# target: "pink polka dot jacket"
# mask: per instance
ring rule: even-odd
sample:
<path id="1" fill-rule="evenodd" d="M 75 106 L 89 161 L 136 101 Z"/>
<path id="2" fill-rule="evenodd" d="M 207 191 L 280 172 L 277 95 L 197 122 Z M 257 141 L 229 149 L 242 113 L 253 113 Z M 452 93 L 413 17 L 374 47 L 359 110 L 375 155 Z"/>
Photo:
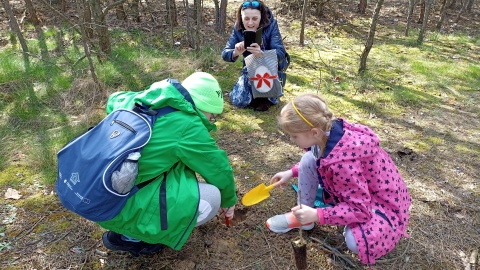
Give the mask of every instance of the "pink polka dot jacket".
<path id="1" fill-rule="evenodd" d="M 406 231 L 409 218 L 409 210 L 411 199 L 406 185 L 390 156 L 380 147 L 377 135 L 368 127 L 357 124 L 351 124 L 341 119 L 336 121 L 343 121 L 343 134 L 333 148 L 318 162 L 318 171 L 321 177 L 320 183 L 323 187 L 326 197 L 330 196 L 334 201 L 334 206 L 325 208 L 317 208 L 319 219 L 319 224 L 342 225 L 348 225 L 351 229 L 356 240 L 359 252 L 359 258 L 362 263 L 370 265 L 374 264 L 376 259 L 390 252 L 402 237 L 408 237 Z"/>

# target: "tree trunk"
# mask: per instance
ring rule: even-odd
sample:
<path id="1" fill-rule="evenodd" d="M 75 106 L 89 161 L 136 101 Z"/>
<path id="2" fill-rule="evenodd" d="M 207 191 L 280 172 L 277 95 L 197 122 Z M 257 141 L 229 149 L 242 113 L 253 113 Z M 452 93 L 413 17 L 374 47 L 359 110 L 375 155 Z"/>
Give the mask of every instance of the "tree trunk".
<path id="1" fill-rule="evenodd" d="M 415 0 L 409 0 L 409 7 L 408 11 L 406 27 L 405 32 L 405 36 L 408 36 L 409 34 L 409 30 L 412 19 L 414 9 L 415 5 Z"/>
<path id="2" fill-rule="evenodd" d="M 42 60 L 47 61 L 48 61 L 49 57 L 47 45 L 46 43 L 44 34 L 41 26 L 41 22 L 37 15 L 36 9 L 35 8 L 31 0 L 25 0 L 25 4 L 28 15 L 27 16 L 27 20 L 31 23 L 33 24 L 35 31 L 37 35 L 40 51 L 42 58 Z"/>
<path id="3" fill-rule="evenodd" d="M 215 29 L 218 34 L 224 34 L 225 32 L 226 24 L 227 12 L 227 8 L 228 0 L 222 0 L 219 2 L 218 0 L 214 0 L 215 10 Z"/>
<path id="4" fill-rule="evenodd" d="M 116 17 L 118 20 L 127 21 L 127 16 L 123 5 L 117 5 L 119 6 L 115 7 L 115 11 Z"/>
<path id="5" fill-rule="evenodd" d="M 29 51 L 25 38 L 22 33 L 19 25 L 11 7 L 9 0 L 3 0 L 2 3 L 6 14 L 8 18 L 11 31 L 15 33 L 21 45 L 23 53 L 23 57 L 25 69 L 25 73 L 29 74 L 30 70 Z M 28 89 L 29 101 L 33 103 L 33 104 L 38 103 L 38 99 L 33 89 L 33 83 L 29 80 L 25 80 L 24 83 L 27 89 Z"/>
<path id="6" fill-rule="evenodd" d="M 468 3 L 466 2 L 468 1 L 464 0 L 462 4 L 462 5 L 461 9 L 456 18 L 454 21 L 456 22 L 454 23 L 458 23 L 461 17 L 465 12 L 467 8 Z"/>
<path id="7" fill-rule="evenodd" d="M 172 44 L 173 47 L 175 45 L 174 34 L 174 22 L 172 16 L 172 7 L 167 4 L 167 19 L 166 20 L 168 26 L 169 24 L 170 28 L 170 36 Z M 188 10 L 186 10 L 186 14 L 188 17 Z M 187 32 L 187 37 L 188 35 L 188 30 Z M 167 3 L 168 3 L 169 0 L 167 0 Z"/>
<path id="8" fill-rule="evenodd" d="M 193 47 L 195 42 L 194 38 L 192 35 L 192 30 L 191 32 L 192 27 L 192 23 L 190 19 L 191 14 L 191 10 L 189 6 L 188 0 L 184 0 L 185 9 L 186 15 L 186 30 L 187 28 L 186 34 L 187 42 L 190 47 Z"/>
<path id="9" fill-rule="evenodd" d="M 176 5 L 174 0 L 166 0 L 167 22 L 171 25 L 169 26 L 174 27 L 178 26 L 177 15 Z M 189 29 L 188 27 L 187 29 Z M 188 2 L 187 3 L 188 5 Z"/>
<path id="10" fill-rule="evenodd" d="M 25 4 L 27 12 L 28 13 L 27 20 L 36 27 L 41 25 L 41 22 L 38 16 L 35 8 L 31 0 L 25 0 Z"/>
<path id="11" fill-rule="evenodd" d="M 19 26 L 16 18 L 12 10 L 10 5 L 9 0 L 3 0 L 2 3 L 5 11 L 9 20 L 9 24 L 11 29 L 16 35 L 21 45 L 25 62 L 28 67 L 29 65 L 29 56 L 28 58 L 29 50 L 26 41 L 23 35 Z"/>
<path id="12" fill-rule="evenodd" d="M 200 35 L 201 33 L 202 17 L 203 13 L 202 8 L 202 1 L 200 0 L 195 0 L 196 10 L 196 22 L 195 33 L 196 35 L 195 42 L 196 40 L 194 49 L 199 50 L 201 46 L 201 39 Z"/>
<path id="13" fill-rule="evenodd" d="M 417 41 L 418 44 L 422 44 L 424 39 L 424 37 L 428 24 L 428 20 L 430 13 L 431 8 L 433 3 L 433 0 L 426 0 L 425 14 L 422 26 L 420 30 L 419 35 Z"/>
<path id="14" fill-rule="evenodd" d="M 105 56 L 110 54 L 111 50 L 111 43 L 107 24 L 106 23 L 106 17 L 109 11 L 114 8 L 126 2 L 128 0 L 120 0 L 109 4 L 102 9 L 101 4 L 100 6 L 100 1 L 96 0 L 81 0 L 89 2 L 91 11 L 93 16 L 93 20 L 95 25 L 95 31 L 97 35 L 98 40 L 100 49 L 100 51 L 97 56 L 98 56 L 100 61 L 104 61 Z"/>
<path id="15" fill-rule="evenodd" d="M 219 29 L 220 11 L 220 4 L 219 0 L 213 0 L 215 11 L 215 30 L 218 34 L 220 29 Z"/>
<path id="16" fill-rule="evenodd" d="M 360 62 L 359 73 L 363 73 L 366 69 L 366 63 L 368 55 L 373 45 L 374 38 L 376 30 L 376 27 L 381 8 L 384 2 L 384 0 L 378 0 L 373 14 L 368 36 L 364 50 L 361 56 Z"/>
<path id="17" fill-rule="evenodd" d="M 64 13 L 67 11 L 67 0 L 59 0 L 60 5 L 61 9 Z"/>
<path id="18" fill-rule="evenodd" d="M 63 55 L 65 50 L 65 48 L 63 40 L 63 32 L 61 28 L 56 32 L 55 39 L 55 50 L 61 54 Z"/>
<path id="19" fill-rule="evenodd" d="M 106 56 L 104 56 L 110 54 L 111 50 L 111 46 L 110 39 L 108 31 L 108 28 L 105 23 L 105 16 L 100 5 L 99 1 L 93 0 L 94 1 L 89 1 L 95 27 L 96 36 L 98 39 L 100 51 L 98 53 L 97 57 L 99 57 L 100 62 L 103 62 Z"/>
<path id="20" fill-rule="evenodd" d="M 438 31 L 442 31 L 441 30 L 443 23 L 445 20 L 447 12 L 447 8 L 449 5 L 451 0 L 442 0 L 442 4 L 440 14 L 440 18 L 436 26 L 436 30 Z"/>
<path id="21" fill-rule="evenodd" d="M 306 16 L 307 0 L 303 0 L 303 4 L 301 21 L 300 38 L 299 37 L 300 46 L 304 47 L 304 32 L 305 28 Z"/>
<path id="22" fill-rule="evenodd" d="M 80 30 L 82 37 L 82 41 L 84 49 L 85 55 L 87 58 L 89 62 L 90 71 L 93 81 L 98 85 L 99 83 L 95 70 L 93 62 L 91 58 L 91 55 L 89 45 L 89 40 L 86 34 L 85 27 L 87 24 L 83 17 L 83 21 L 84 22 L 80 23 Z M 77 4 L 77 9 L 79 14 L 80 14 L 82 9 L 88 8 L 88 4 L 87 1 L 89 0 L 80 0 L 82 1 Z"/>
<path id="23" fill-rule="evenodd" d="M 367 0 L 359 0 L 358 8 L 358 12 L 362 14 L 365 14 L 367 5 Z"/>
<path id="24" fill-rule="evenodd" d="M 316 3 L 315 11 L 315 15 L 319 17 L 324 17 L 324 13 L 325 5 L 331 0 L 323 0 L 321 1 Z"/>
<path id="25" fill-rule="evenodd" d="M 472 12 L 473 5 L 475 0 L 469 0 L 467 5 L 466 10 L 469 14 L 470 13 Z"/>
<path id="26" fill-rule="evenodd" d="M 141 18 L 139 8 L 139 0 L 130 0 L 128 4 L 129 8 L 130 11 L 133 17 L 135 22 L 141 22 Z"/>
<path id="27" fill-rule="evenodd" d="M 420 12 L 419 17 L 417 23 L 422 23 L 424 21 L 425 15 L 426 6 L 425 4 L 425 0 L 421 0 L 420 5 Z"/>
<path id="28" fill-rule="evenodd" d="M 90 39 L 92 39 L 94 36 L 94 32 L 92 26 L 93 26 L 92 19 L 92 14 L 90 6 L 88 4 L 86 1 L 83 9 L 83 13 L 84 29 L 86 36 Z"/>
<path id="29" fill-rule="evenodd" d="M 60 18 L 62 18 L 64 22 L 66 22 L 73 27 L 71 28 L 73 29 L 80 34 L 81 34 L 79 28 L 76 23 L 71 21 L 65 14 L 59 11 L 48 2 L 45 0 L 40 0 L 43 4 L 43 5 L 47 7 L 52 11 Z"/>

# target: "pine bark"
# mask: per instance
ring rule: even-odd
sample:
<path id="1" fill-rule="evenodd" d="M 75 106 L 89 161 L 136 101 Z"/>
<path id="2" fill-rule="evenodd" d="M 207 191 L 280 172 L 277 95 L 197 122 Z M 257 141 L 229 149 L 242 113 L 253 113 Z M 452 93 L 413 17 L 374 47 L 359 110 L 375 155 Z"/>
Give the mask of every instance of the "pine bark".
<path id="1" fill-rule="evenodd" d="M 303 0 L 303 4 L 302 11 L 300 35 L 299 42 L 302 47 L 304 46 L 304 32 L 306 20 L 306 8 L 308 3 L 307 0 Z"/>
<path id="2" fill-rule="evenodd" d="M 409 6 L 407 18 L 407 22 L 405 32 L 405 36 L 408 36 L 409 34 L 409 30 L 411 23 L 414 9 L 415 5 L 415 0 L 409 0 Z"/>
<path id="3" fill-rule="evenodd" d="M 425 33 L 428 25 L 428 21 L 430 13 L 431 8 L 433 4 L 433 0 L 426 0 L 425 13 L 425 17 L 424 15 L 423 21 L 419 34 L 417 41 L 418 44 L 422 44 L 424 39 Z"/>
<path id="4" fill-rule="evenodd" d="M 171 27 L 175 27 L 178 26 L 177 13 L 176 5 L 174 0 L 166 0 L 166 4 L 167 18 L 166 20 Z M 188 0 L 185 0 L 186 4 L 188 5 Z"/>
<path id="5" fill-rule="evenodd" d="M 216 32 L 220 34 L 225 34 L 227 9 L 228 0 L 220 0 L 222 1 L 216 0 L 212 0 L 214 1 L 215 11 L 215 28 Z"/>
<path id="6" fill-rule="evenodd" d="M 9 20 L 9 24 L 11 29 L 16 35 L 21 45 L 23 53 L 24 59 L 28 64 L 29 62 L 29 56 L 28 58 L 29 51 L 26 40 L 25 39 L 22 33 L 19 25 L 8 0 L 3 0 L 2 3 L 5 11 Z"/>
<path id="7" fill-rule="evenodd" d="M 87 36 L 85 29 L 86 29 L 86 25 L 85 18 L 82 18 L 83 22 L 80 25 L 80 32 L 82 36 L 82 42 L 84 49 L 85 56 L 87 57 L 89 64 L 90 69 L 90 73 L 94 82 L 98 85 L 99 83 L 95 70 L 91 55 L 89 44 L 89 39 Z M 81 0 L 81 2 L 77 4 L 77 9 L 79 12 L 83 9 L 88 6 L 88 0 Z"/>
<path id="8" fill-rule="evenodd" d="M 362 14 L 365 14 L 367 5 L 367 0 L 359 0 L 358 8 L 358 12 Z"/>
<path id="9" fill-rule="evenodd" d="M 363 73 L 366 69 L 366 62 L 370 51 L 373 45 L 376 28 L 381 8 L 384 2 L 384 0 L 378 0 L 373 14 L 368 36 L 367 38 L 365 47 L 361 56 L 360 62 L 359 73 Z"/>
<path id="10" fill-rule="evenodd" d="M 447 8 L 449 5 L 451 0 L 442 0 L 442 4 L 440 12 L 440 18 L 438 22 L 437 23 L 436 27 L 437 31 L 441 31 L 442 26 L 447 14 Z"/>
<path id="11" fill-rule="evenodd" d="M 426 8 L 426 4 L 425 1 L 427 0 L 421 0 L 420 7 L 420 12 L 419 17 L 417 23 L 422 23 L 424 20 Z"/>

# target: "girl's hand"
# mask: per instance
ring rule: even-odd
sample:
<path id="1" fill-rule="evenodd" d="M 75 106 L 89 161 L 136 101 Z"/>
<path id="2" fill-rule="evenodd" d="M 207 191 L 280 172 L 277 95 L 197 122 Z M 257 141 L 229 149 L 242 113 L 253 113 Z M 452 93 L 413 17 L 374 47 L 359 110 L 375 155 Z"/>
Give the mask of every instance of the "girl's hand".
<path id="1" fill-rule="evenodd" d="M 246 49 L 244 47 L 244 43 L 243 41 L 238 43 L 235 45 L 234 54 L 233 52 L 233 57 L 235 58 L 244 53 Z"/>
<path id="2" fill-rule="evenodd" d="M 261 49 L 260 45 L 259 45 L 256 43 L 252 43 L 250 47 L 247 47 L 247 50 L 251 53 L 255 55 L 257 57 L 262 57 L 263 55 L 263 51 Z"/>
<path id="3" fill-rule="evenodd" d="M 270 182 L 270 184 L 274 184 L 274 187 L 282 187 L 286 186 L 291 178 L 292 178 L 293 174 L 292 170 L 286 170 L 288 171 L 284 171 L 276 173 L 271 179 Z"/>
<path id="4" fill-rule="evenodd" d="M 318 222 L 319 220 L 318 219 L 317 210 L 308 206 L 302 204 L 302 208 L 301 209 L 298 205 L 291 209 L 293 214 L 301 224 L 308 224 L 314 222 Z"/>

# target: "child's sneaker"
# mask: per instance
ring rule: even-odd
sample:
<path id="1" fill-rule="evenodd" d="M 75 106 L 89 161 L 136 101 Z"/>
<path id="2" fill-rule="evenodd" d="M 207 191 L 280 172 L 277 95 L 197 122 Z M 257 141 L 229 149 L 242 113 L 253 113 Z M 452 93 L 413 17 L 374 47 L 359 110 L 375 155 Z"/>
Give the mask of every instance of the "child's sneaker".
<path id="1" fill-rule="evenodd" d="M 310 230 L 314 227 L 314 223 L 313 222 L 302 226 L 295 217 L 292 212 L 291 212 L 284 214 L 275 216 L 270 218 L 266 221 L 266 226 L 272 231 L 278 233 L 285 233 L 293 229 L 298 228 L 301 226 L 303 230 Z"/>
<path id="2" fill-rule="evenodd" d="M 145 255 L 155 253 L 161 251 L 165 246 L 162 244 L 150 244 L 142 241 L 134 242 L 124 240 L 121 234 L 116 233 L 112 231 L 108 231 L 102 234 L 102 240 L 105 247 L 111 250 L 118 251 L 125 251 L 129 252 L 136 257 L 142 254 Z"/>

